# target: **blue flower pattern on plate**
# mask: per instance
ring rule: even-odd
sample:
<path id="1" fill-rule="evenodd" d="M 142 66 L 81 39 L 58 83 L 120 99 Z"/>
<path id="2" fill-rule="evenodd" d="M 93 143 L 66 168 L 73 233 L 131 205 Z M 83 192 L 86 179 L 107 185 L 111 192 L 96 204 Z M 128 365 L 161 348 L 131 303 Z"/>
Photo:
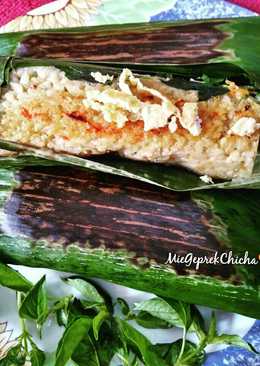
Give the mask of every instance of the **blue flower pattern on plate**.
<path id="1" fill-rule="evenodd" d="M 177 0 L 173 8 L 166 11 L 160 13 L 150 18 L 153 21 L 166 21 L 171 20 L 192 19 L 232 17 L 251 16 L 256 14 L 248 10 L 233 4 L 227 2 L 223 0 Z"/>

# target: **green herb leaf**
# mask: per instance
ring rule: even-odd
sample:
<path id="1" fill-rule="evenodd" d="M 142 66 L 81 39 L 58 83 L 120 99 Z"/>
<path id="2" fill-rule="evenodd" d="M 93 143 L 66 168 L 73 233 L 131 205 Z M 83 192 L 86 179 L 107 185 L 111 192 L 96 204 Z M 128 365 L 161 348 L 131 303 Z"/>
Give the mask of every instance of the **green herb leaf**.
<path id="1" fill-rule="evenodd" d="M 190 328 L 189 327 L 189 331 L 193 332 L 194 331 L 199 339 L 200 341 L 206 337 L 206 333 L 205 324 L 204 320 L 200 312 L 196 306 L 194 305 L 190 305 L 192 321 Z"/>
<path id="2" fill-rule="evenodd" d="M 55 366 L 65 366 L 69 360 L 80 343 L 87 334 L 92 325 L 92 320 L 88 318 L 84 317 L 80 317 L 73 320 L 65 331 L 60 341 L 59 340 L 58 348 L 56 354 L 56 359 Z"/>
<path id="3" fill-rule="evenodd" d="M 197 345 L 189 341 L 186 341 L 184 351 L 180 359 L 179 360 L 179 355 L 181 351 L 182 345 L 182 339 L 180 339 L 170 345 L 167 353 L 165 357 L 165 359 L 170 365 L 177 366 L 201 366 L 203 363 L 205 357 L 205 353 L 204 351 L 199 349 Z"/>
<path id="4" fill-rule="evenodd" d="M 26 292 L 30 290 L 33 284 L 29 281 L 17 271 L 6 265 L 2 263 L 0 263 L 0 285 L 7 287 L 16 291 Z"/>
<path id="5" fill-rule="evenodd" d="M 211 339 L 210 344 L 226 344 L 239 347 L 255 353 L 258 353 L 252 345 L 244 340 L 240 336 L 236 335 L 223 334 L 219 335 L 218 335 Z"/>
<path id="6" fill-rule="evenodd" d="M 122 365 L 125 366 L 143 366 L 143 364 L 140 360 L 137 355 L 130 351 L 124 348 L 122 348 L 118 350 L 116 354 L 117 358 L 122 362 L 120 362 L 120 366 Z"/>
<path id="7" fill-rule="evenodd" d="M 176 301 L 172 299 L 168 299 L 166 300 L 171 306 L 171 307 L 177 311 L 180 317 L 181 318 L 185 328 L 188 330 L 192 323 L 191 308 L 190 304 L 184 302 L 178 301 Z"/>
<path id="8" fill-rule="evenodd" d="M 130 312 L 130 308 L 128 304 L 125 300 L 121 298 L 117 298 L 117 303 L 119 304 L 121 311 L 123 315 L 128 316 L 131 311 Z"/>
<path id="9" fill-rule="evenodd" d="M 86 336 L 79 344 L 75 351 L 74 352 L 71 358 L 78 366 L 100 366 L 100 364 L 97 352 L 94 344 L 89 336 Z"/>
<path id="10" fill-rule="evenodd" d="M 82 317 L 86 317 L 92 319 L 97 315 L 97 310 L 94 308 L 89 308 L 85 309 L 82 304 L 81 301 L 75 298 L 74 301 L 69 304 L 68 311 L 68 315 L 67 324 L 71 323 L 75 318 Z"/>
<path id="11" fill-rule="evenodd" d="M 158 328 L 165 329 L 171 328 L 173 326 L 168 322 L 166 321 L 153 316 L 147 312 L 143 311 L 140 311 L 136 317 L 134 319 L 139 325 L 145 328 L 152 329 Z"/>
<path id="12" fill-rule="evenodd" d="M 219 335 L 217 333 L 216 317 L 215 312 L 212 312 L 212 314 L 208 333 L 207 340 L 207 344 L 226 344 L 235 346 L 240 347 L 252 352 L 257 353 L 258 353 L 251 344 L 242 339 L 240 336 L 236 335 L 223 334 Z"/>
<path id="13" fill-rule="evenodd" d="M 148 313 L 154 317 L 162 320 L 172 325 L 172 326 L 176 326 L 185 328 L 190 326 L 191 322 L 190 306 L 179 301 L 171 300 L 167 299 L 167 301 L 158 297 L 156 297 L 149 300 L 144 301 L 136 304 L 134 310 L 138 311 L 142 311 Z"/>
<path id="14" fill-rule="evenodd" d="M 26 359 L 26 355 L 20 343 L 19 344 L 11 348 L 8 352 L 6 356 L 2 359 L 0 361 L 1 366 L 24 366 Z"/>
<path id="15" fill-rule="evenodd" d="M 45 356 L 44 352 L 37 347 L 36 344 L 31 341 L 31 344 L 32 348 L 30 354 L 30 356 L 31 366 L 43 366 L 45 361 Z"/>
<path id="16" fill-rule="evenodd" d="M 73 296 L 70 295 L 70 296 L 63 297 L 63 298 L 57 301 L 54 305 L 53 310 L 56 314 L 56 316 L 57 322 L 59 326 L 65 326 L 68 324 L 69 314 L 69 307 L 71 303 L 73 300 Z"/>
<path id="17" fill-rule="evenodd" d="M 117 317 L 117 321 L 122 339 L 130 348 L 132 348 L 134 352 L 138 351 L 140 354 L 146 366 L 154 366 L 156 365 L 165 366 L 168 364 L 152 349 L 152 345 L 148 339 L 138 331 L 126 322 L 118 318 Z"/>
<path id="18" fill-rule="evenodd" d="M 100 328 L 105 320 L 109 317 L 109 314 L 106 308 L 104 309 L 103 309 L 94 317 L 93 322 L 93 331 L 95 339 L 98 340 L 99 336 L 99 332 Z"/>
<path id="19" fill-rule="evenodd" d="M 152 349 L 164 359 L 166 360 L 166 357 L 170 351 L 171 347 L 172 347 L 172 343 L 166 343 L 164 344 L 156 344 L 152 345 Z"/>
<path id="20" fill-rule="evenodd" d="M 102 305 L 106 304 L 104 299 L 97 290 L 94 285 L 93 285 L 89 282 L 80 278 L 68 278 L 64 280 L 67 284 L 73 287 L 79 291 L 83 297 L 83 300 L 81 301 L 85 308 L 89 308 Z"/>
<path id="21" fill-rule="evenodd" d="M 58 309 L 56 312 L 56 319 L 59 326 L 63 326 L 66 327 L 68 323 L 68 313 L 63 309 Z"/>
<path id="22" fill-rule="evenodd" d="M 99 332 L 99 338 L 98 342 L 95 342 L 95 346 L 98 354 L 99 360 L 101 366 L 105 366 L 109 365 L 113 357 L 123 345 L 119 335 L 118 325 L 114 318 L 111 317 L 108 321 L 104 323 Z"/>
<path id="23" fill-rule="evenodd" d="M 208 343 L 211 343 L 213 339 L 217 336 L 216 317 L 215 312 L 212 312 L 211 317 L 209 328 L 208 335 L 207 337 Z"/>
<path id="24" fill-rule="evenodd" d="M 47 296 L 45 288 L 45 284 L 46 278 L 44 275 L 31 289 L 26 295 L 23 299 L 19 310 L 19 314 L 21 318 L 29 319 L 33 319 L 37 321 L 37 323 L 41 324 L 41 321 L 45 316 L 47 312 L 48 314 Z"/>

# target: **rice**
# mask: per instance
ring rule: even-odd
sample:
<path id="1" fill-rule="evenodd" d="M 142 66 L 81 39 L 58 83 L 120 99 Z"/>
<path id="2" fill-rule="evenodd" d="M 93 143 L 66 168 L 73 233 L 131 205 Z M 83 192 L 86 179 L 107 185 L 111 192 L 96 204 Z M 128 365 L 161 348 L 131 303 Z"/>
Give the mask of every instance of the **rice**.
<path id="1" fill-rule="evenodd" d="M 250 96 L 246 89 L 239 88 L 233 83 L 228 83 L 229 91 L 226 95 L 214 97 L 207 101 L 199 102 L 195 91 L 184 91 L 169 87 L 157 79 L 143 79 L 139 82 L 134 78 L 125 80 L 130 90 L 121 91 L 115 80 L 112 85 L 106 85 L 96 82 L 93 78 L 93 83 L 68 79 L 63 71 L 51 66 L 22 68 L 12 72 L 10 85 L 3 90 L 0 105 L 0 138 L 28 145 L 84 156 L 114 152 L 131 159 L 162 163 L 177 164 L 192 170 L 198 174 L 217 178 L 230 179 L 251 176 L 257 151 L 259 137 L 260 107 Z M 250 129 L 244 128 L 241 119 L 250 120 Z M 239 125 L 251 133 L 243 134 L 237 129 Z M 144 108 L 152 111 L 144 121 Z"/>

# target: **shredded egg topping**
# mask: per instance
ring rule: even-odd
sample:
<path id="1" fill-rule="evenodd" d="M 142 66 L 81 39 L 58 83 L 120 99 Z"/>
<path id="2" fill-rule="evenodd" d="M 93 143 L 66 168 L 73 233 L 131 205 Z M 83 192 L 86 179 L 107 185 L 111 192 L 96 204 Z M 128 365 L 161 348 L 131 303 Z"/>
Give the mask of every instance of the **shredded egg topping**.
<path id="1" fill-rule="evenodd" d="M 83 102 L 85 106 L 101 112 L 105 121 L 109 123 L 115 122 L 118 128 L 122 128 L 128 120 L 134 121 L 141 120 L 144 122 L 144 131 L 161 128 L 167 126 L 173 134 L 177 128 L 177 120 L 180 122 L 181 126 L 190 132 L 194 136 L 198 136 L 201 131 L 201 121 L 198 115 L 198 105 L 194 102 L 188 102 L 184 103 L 182 111 L 170 100 L 157 90 L 145 86 L 141 80 L 133 75 L 129 69 L 124 69 L 119 77 L 118 84 L 118 90 L 114 88 L 101 85 L 98 89 L 88 85 L 86 88 L 86 97 Z M 100 83 L 114 80 L 108 75 L 103 75 L 100 73 L 92 73 L 93 78 Z M 144 102 L 137 97 L 138 93 L 145 93 L 157 99 L 159 103 Z"/>

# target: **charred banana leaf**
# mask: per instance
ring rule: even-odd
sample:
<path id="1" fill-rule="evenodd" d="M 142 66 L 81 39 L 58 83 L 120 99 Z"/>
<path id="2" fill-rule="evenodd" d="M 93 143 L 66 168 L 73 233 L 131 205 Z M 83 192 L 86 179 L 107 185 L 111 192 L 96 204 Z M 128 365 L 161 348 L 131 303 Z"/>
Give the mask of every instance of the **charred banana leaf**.
<path id="1" fill-rule="evenodd" d="M 9 161 L 9 169 L 0 169 L 1 195 L 1 213 L 0 256 L 1 261 L 23 265 L 52 268 L 58 270 L 78 273 L 82 275 L 99 277 L 116 283 L 193 303 L 199 304 L 239 313 L 256 318 L 260 318 L 259 266 L 256 262 L 259 255 L 260 233 L 260 191 L 232 190 L 228 195 L 223 191 L 201 192 L 183 194 L 160 190 L 144 183 L 97 172 L 84 171 L 64 166 L 18 168 L 17 159 L 15 169 Z M 196 264 L 191 258 L 221 258 L 222 262 Z M 180 258 L 186 258 L 186 263 L 181 262 Z M 25 161 L 19 161 L 22 167 Z"/>
<path id="2" fill-rule="evenodd" d="M 73 28 L 75 29 L 31 31 L 4 34 L 0 35 L 0 55 L 5 56 L 11 56 L 39 58 L 61 58 L 94 62 L 102 62 L 130 64 L 146 64 L 152 70 L 159 68 L 172 70 L 176 69 L 179 73 L 192 76 L 206 73 L 216 78 L 229 76 L 243 70 L 259 84 L 260 78 L 260 59 L 259 52 L 260 30 L 260 17 L 248 17 L 250 18 L 217 19 L 213 20 L 148 23 Z M 225 68 L 221 65 L 215 67 L 215 63 L 226 63 Z"/>

